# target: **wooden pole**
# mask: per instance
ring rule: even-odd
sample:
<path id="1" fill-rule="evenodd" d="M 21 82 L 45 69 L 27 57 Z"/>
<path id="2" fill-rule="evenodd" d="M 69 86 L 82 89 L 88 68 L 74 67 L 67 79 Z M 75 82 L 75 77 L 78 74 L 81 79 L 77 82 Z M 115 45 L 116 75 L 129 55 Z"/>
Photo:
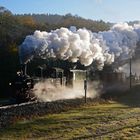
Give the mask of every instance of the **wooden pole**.
<path id="1" fill-rule="evenodd" d="M 131 57 L 130 59 L 130 90 L 132 86 L 132 66 Z"/>
<path id="2" fill-rule="evenodd" d="M 84 80 L 84 84 L 85 96 L 85 104 L 87 101 L 87 96 L 86 98 L 87 94 L 87 82 L 88 81 Z"/>
<path id="3" fill-rule="evenodd" d="M 84 80 L 84 84 L 85 96 L 85 104 L 87 101 L 87 70 L 86 72 L 86 79 Z"/>

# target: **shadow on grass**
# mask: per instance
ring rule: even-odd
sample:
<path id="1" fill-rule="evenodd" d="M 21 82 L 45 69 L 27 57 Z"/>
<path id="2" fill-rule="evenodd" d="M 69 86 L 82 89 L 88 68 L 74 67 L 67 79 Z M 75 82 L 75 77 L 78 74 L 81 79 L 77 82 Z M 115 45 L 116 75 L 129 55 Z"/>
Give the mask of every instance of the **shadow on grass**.
<path id="1" fill-rule="evenodd" d="M 20 138 L 21 137 L 30 138 L 34 137 L 32 138 L 38 138 L 47 136 L 48 133 L 50 133 L 54 132 L 59 134 L 60 128 L 63 128 L 63 124 L 62 126 L 58 120 L 55 120 L 51 118 L 52 119 L 48 119 L 44 118 L 46 119 L 40 118 L 42 119 L 37 119 L 32 121 L 31 119 L 29 122 L 29 120 L 24 122 L 23 120 L 20 122 L 16 123 L 16 124 L 9 127 L 5 128 L 1 130 L 0 129 L 0 134 L 3 139 L 3 137 L 9 139 L 10 139 L 10 137 Z"/>
<path id="2" fill-rule="evenodd" d="M 84 139 L 97 138 L 101 138 L 106 135 L 108 135 L 112 133 L 114 134 L 115 133 L 119 131 L 123 131 L 125 129 L 129 129 L 129 128 L 133 129 L 137 127 L 140 127 L 140 124 L 139 124 L 132 126 L 133 125 L 129 126 L 126 126 L 119 128 L 109 131 L 105 132 L 98 132 L 98 134 L 94 134 L 94 131 L 92 135 L 92 133 L 91 129 L 90 132 L 91 134 L 86 136 L 82 136 L 74 138 L 72 139 L 75 140 L 80 139 Z M 116 137 L 117 137 L 117 136 L 116 135 Z"/>
<path id="3" fill-rule="evenodd" d="M 108 100 L 109 99 L 114 100 L 122 104 L 126 105 L 130 107 L 140 107 L 140 85 L 136 85 L 132 87 L 132 88 L 125 91 L 115 90 L 116 91 L 111 91 L 102 95 L 101 98 Z"/>

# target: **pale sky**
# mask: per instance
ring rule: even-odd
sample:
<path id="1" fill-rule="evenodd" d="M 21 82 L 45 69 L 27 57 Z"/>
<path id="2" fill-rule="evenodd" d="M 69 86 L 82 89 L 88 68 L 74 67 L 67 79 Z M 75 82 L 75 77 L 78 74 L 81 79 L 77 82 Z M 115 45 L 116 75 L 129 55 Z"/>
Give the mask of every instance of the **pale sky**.
<path id="1" fill-rule="evenodd" d="M 140 0 L 0 0 L 0 6 L 3 6 L 10 10 L 11 12 L 15 14 L 34 13 L 44 13 L 57 14 L 64 15 L 68 13 L 70 13 L 73 15 L 78 15 L 85 18 L 89 19 L 98 20 L 102 20 L 112 22 L 122 22 L 127 21 L 140 20 Z"/>

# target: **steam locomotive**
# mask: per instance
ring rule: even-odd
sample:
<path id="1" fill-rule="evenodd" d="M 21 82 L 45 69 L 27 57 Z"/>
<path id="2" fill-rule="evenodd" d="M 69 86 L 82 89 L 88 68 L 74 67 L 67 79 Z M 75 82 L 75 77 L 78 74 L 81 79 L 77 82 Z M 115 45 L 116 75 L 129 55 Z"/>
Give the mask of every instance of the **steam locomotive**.
<path id="1" fill-rule="evenodd" d="M 11 92 L 11 96 L 14 101 L 14 102 L 19 103 L 23 102 L 32 101 L 36 99 L 34 95 L 33 94 L 32 90 L 34 86 L 34 82 L 33 78 L 32 78 L 28 75 L 26 73 L 26 65 L 22 65 L 21 68 L 21 70 L 17 72 L 16 77 L 15 75 L 15 79 L 11 80 L 13 81 L 9 83 Z"/>
<path id="2" fill-rule="evenodd" d="M 51 80 L 51 84 L 52 84 L 56 86 L 65 86 L 66 84 L 66 78 L 63 73 L 64 71 L 63 69 L 57 68 L 40 67 L 39 65 L 38 69 L 37 67 L 34 73 L 34 76 L 30 77 L 32 76 L 27 75 L 26 70 L 27 72 L 27 65 L 21 65 L 21 70 L 18 72 L 17 73 L 14 80 L 10 83 L 8 84 L 10 85 L 12 100 L 13 98 L 14 102 L 19 103 L 25 102 L 32 101 L 36 100 L 36 98 L 33 91 L 34 85 L 38 82 L 45 80 L 46 81 L 47 79 L 50 83 Z"/>

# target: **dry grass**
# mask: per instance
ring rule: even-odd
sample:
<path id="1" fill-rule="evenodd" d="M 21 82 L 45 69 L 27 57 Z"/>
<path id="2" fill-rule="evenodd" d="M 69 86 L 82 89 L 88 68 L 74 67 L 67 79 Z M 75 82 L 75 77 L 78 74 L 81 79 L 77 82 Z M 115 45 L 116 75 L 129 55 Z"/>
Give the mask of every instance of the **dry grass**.
<path id="1" fill-rule="evenodd" d="M 139 139 L 140 135 L 140 98 L 139 87 L 135 87 L 135 88 L 131 90 L 128 94 L 124 94 L 124 95 L 116 101 L 112 101 L 100 104 L 92 104 L 92 103 L 84 105 L 81 107 L 57 114 L 52 114 L 36 118 L 35 119 L 18 121 L 17 123 L 2 130 L 0 130 L 0 139 L 7 140 L 7 139 L 12 140 L 24 140 L 29 139 L 38 140 L 56 139 L 57 140 L 75 139 L 75 140 L 79 139 L 83 140 L 88 139 L 104 139 L 102 140 L 114 139 L 118 140 L 119 139 L 128 140 L 128 139 L 132 140 Z"/>

